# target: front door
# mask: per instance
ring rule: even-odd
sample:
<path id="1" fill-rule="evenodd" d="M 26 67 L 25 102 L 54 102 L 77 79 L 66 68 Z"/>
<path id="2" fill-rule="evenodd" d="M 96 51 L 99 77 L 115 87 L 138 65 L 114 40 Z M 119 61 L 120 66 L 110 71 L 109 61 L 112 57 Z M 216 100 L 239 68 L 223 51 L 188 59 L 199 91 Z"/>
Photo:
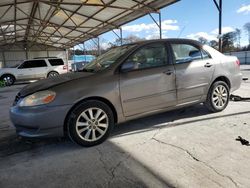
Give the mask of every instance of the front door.
<path id="1" fill-rule="evenodd" d="M 120 91 L 123 110 L 125 116 L 130 116 L 172 106 L 176 105 L 176 98 L 175 77 L 174 66 L 169 64 L 167 50 L 164 43 L 154 43 L 142 47 L 132 54 L 123 64 L 121 68 L 120 77 Z M 132 67 L 128 70 L 127 67 Z"/>
<path id="2" fill-rule="evenodd" d="M 35 74 L 35 69 L 33 67 L 33 63 L 32 65 L 31 61 L 24 61 L 17 69 L 17 79 L 20 80 L 29 80 L 33 78 L 34 78 L 34 77 L 36 73 Z"/>

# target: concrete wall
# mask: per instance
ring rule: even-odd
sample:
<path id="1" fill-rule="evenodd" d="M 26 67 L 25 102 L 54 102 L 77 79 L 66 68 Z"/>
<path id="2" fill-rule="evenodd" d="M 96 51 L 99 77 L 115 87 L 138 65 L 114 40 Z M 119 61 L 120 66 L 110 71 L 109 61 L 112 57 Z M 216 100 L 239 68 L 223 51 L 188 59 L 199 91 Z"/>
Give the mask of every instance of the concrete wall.
<path id="1" fill-rule="evenodd" d="M 240 61 L 241 64 L 250 64 L 250 51 L 242 51 L 238 52 L 234 52 L 226 53 L 226 55 L 228 55 L 237 56 Z"/>
<path id="2" fill-rule="evenodd" d="M 49 47 L 41 45 L 36 45 L 31 48 L 27 50 L 26 50 L 21 47 L 17 45 L 9 45 L 9 48 L 8 46 L 4 46 L 4 48 L 1 48 L 0 46 L 0 68 L 3 67 L 9 67 L 14 66 L 21 63 L 24 60 L 28 59 L 32 59 L 36 57 L 59 57 L 63 59 L 67 64 L 67 51 L 62 49 L 58 49 L 53 47 Z"/>

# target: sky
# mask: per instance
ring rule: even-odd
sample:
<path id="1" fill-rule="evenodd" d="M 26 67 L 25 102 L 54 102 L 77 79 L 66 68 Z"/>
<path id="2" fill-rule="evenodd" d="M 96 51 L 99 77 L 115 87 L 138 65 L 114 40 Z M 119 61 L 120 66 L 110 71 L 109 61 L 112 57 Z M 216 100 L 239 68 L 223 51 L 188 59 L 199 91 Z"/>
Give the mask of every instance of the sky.
<path id="1" fill-rule="evenodd" d="M 199 37 L 203 37 L 209 40 L 216 40 L 218 32 L 218 11 L 213 1 L 214 0 L 182 0 L 178 2 L 162 9 L 161 8 L 163 38 L 178 38 L 176 37 L 185 38 L 198 39 Z M 247 33 L 243 30 L 243 26 L 246 22 L 250 22 L 250 0 L 223 0 L 223 12 L 222 25 L 223 27 L 222 32 L 225 33 L 233 31 L 237 28 L 242 30 L 241 39 L 241 45 L 244 46 L 248 44 L 248 40 Z M 152 39 L 159 38 L 159 30 L 149 15 L 148 15 L 122 26 L 123 32 L 123 37 L 126 37 L 130 35 L 135 35 L 147 39 Z M 117 37 L 113 32 L 109 32 L 100 36 L 100 40 L 102 48 L 107 48 L 109 42 L 114 42 Z M 155 18 L 158 22 L 158 14 L 152 14 Z"/>

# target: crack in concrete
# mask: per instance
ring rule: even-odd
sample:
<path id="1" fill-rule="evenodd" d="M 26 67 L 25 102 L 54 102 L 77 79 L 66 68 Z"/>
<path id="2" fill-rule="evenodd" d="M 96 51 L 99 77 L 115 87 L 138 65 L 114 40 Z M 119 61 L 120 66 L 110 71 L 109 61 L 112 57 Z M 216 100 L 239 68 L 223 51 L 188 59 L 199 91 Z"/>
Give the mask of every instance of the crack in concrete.
<path id="1" fill-rule="evenodd" d="M 106 172 L 110 177 L 110 179 L 107 184 L 108 186 L 106 187 L 110 187 L 110 185 L 114 180 L 116 177 L 115 173 L 117 169 L 121 166 L 121 164 L 127 160 L 129 160 L 127 159 L 131 156 L 130 155 L 129 153 L 125 158 L 125 159 L 120 160 L 114 167 L 109 168 L 103 159 L 103 154 L 100 149 L 96 148 L 96 149 L 98 152 L 100 157 L 99 158 L 99 159 L 101 162 L 104 168 L 104 169 Z M 128 180 L 128 178 L 124 178 L 127 180 Z M 133 182 L 132 180 L 129 181 Z"/>
<path id="2" fill-rule="evenodd" d="M 183 151 L 189 155 L 192 159 L 203 164 L 207 167 L 211 169 L 213 171 L 220 176 L 221 176 L 228 179 L 233 183 L 235 187 L 239 187 L 237 183 L 234 181 L 232 177 L 225 175 L 224 175 L 219 172 L 213 167 L 209 165 L 203 161 L 202 161 L 193 155 L 192 153 L 185 149 L 179 146 L 177 146 L 173 144 L 167 143 L 158 139 L 157 139 L 154 137 L 151 138 L 151 139 L 159 143 L 171 146 L 172 147 L 176 148 Z"/>

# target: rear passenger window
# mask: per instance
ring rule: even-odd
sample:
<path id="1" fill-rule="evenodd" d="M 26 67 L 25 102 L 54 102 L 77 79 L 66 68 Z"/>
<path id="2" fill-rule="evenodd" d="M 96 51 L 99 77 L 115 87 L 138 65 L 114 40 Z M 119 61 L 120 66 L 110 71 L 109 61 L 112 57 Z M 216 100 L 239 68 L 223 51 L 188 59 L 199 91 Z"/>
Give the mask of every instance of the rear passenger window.
<path id="1" fill-rule="evenodd" d="M 174 52 L 175 60 L 176 64 L 181 63 L 187 63 L 192 61 L 201 60 L 202 58 L 202 54 L 200 50 L 196 47 L 192 45 L 188 44 L 172 44 L 173 54 Z"/>
<path id="2" fill-rule="evenodd" d="M 53 66 L 57 66 L 64 65 L 64 63 L 62 59 L 50 59 L 48 60 L 52 67 Z"/>
<path id="3" fill-rule="evenodd" d="M 34 60 L 36 61 L 31 61 L 32 67 L 36 68 L 41 67 L 47 67 L 47 65 L 45 61 L 43 60 Z"/>

